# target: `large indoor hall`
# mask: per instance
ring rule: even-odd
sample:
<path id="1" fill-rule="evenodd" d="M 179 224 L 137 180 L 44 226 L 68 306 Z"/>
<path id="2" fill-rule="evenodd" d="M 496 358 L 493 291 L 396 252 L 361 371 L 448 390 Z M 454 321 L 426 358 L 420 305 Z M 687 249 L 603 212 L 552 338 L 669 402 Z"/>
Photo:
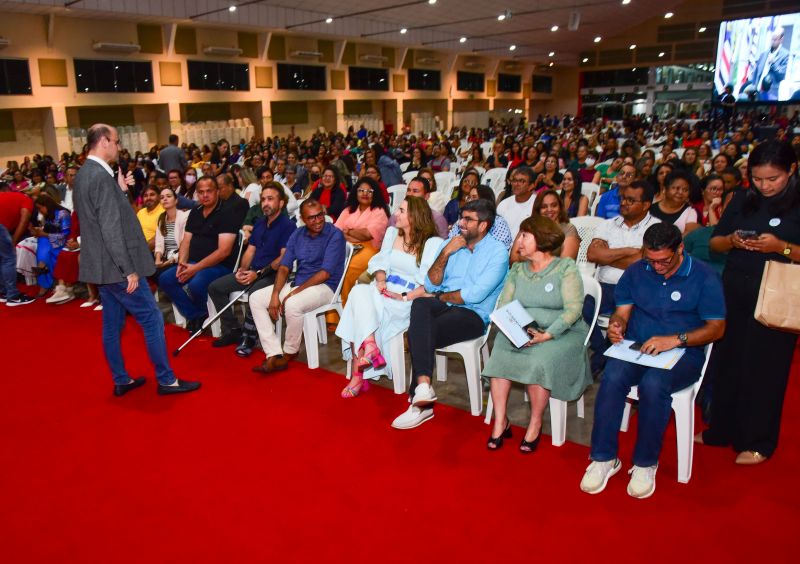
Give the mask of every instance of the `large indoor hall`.
<path id="1" fill-rule="evenodd" d="M 800 8 L 782 0 L 501 0 L 380 0 L 345 3 L 328 0 L 0 0 L 0 370 L 6 385 L 0 400 L 1 560 L 5 562 L 407 562 L 414 559 L 478 562 L 550 558 L 560 561 L 645 559 L 656 562 L 794 562 L 800 496 L 794 486 L 800 436 Z"/>

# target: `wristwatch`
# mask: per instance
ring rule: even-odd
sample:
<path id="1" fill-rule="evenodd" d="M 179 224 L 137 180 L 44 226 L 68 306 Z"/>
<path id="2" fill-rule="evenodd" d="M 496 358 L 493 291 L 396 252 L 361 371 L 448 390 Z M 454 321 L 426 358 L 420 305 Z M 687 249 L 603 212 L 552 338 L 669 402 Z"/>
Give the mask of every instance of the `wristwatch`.
<path id="1" fill-rule="evenodd" d="M 437 291 L 435 292 L 434 293 L 434 297 L 435 297 L 437 301 L 441 301 L 441 295 L 445 292 L 441 291 Z"/>
<path id="2" fill-rule="evenodd" d="M 402 299 L 405 303 L 406 302 L 408 301 L 407 294 L 407 292 L 403 292 L 401 293 Z"/>
<path id="3" fill-rule="evenodd" d="M 688 340 L 688 335 L 685 333 L 681 333 L 677 336 L 680 342 L 680 343 L 679 347 L 683 348 L 687 346 Z"/>
<path id="4" fill-rule="evenodd" d="M 787 257 L 791 254 L 792 250 L 792 249 L 791 245 L 787 242 L 785 247 L 782 252 L 783 255 Z"/>

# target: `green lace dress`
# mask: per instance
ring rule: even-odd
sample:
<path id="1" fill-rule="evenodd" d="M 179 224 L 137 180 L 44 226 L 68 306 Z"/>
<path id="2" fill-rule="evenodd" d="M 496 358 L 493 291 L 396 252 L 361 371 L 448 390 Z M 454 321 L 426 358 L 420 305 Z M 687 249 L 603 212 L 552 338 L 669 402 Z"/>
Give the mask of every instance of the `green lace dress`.
<path id="1" fill-rule="evenodd" d="M 543 271 L 536 273 L 531 270 L 528 262 L 515 263 L 511 268 L 500 296 L 498 308 L 516 299 L 537 322 L 553 339 L 533 346 L 517 349 L 501 332 L 497 334 L 491 354 L 483 372 L 485 377 L 500 377 L 524 384 L 537 384 L 549 390 L 553 398 L 566 401 L 576 400 L 592 382 L 587 353 L 584 343 L 589 328 L 582 318 L 584 296 L 582 279 L 575 263 L 571 258 L 556 258 Z"/>

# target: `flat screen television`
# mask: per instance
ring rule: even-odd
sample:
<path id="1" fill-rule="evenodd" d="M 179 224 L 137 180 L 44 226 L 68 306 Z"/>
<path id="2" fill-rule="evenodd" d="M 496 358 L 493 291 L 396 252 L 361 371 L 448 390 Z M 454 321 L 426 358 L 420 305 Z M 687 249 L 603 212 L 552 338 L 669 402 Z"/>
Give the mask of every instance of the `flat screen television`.
<path id="1" fill-rule="evenodd" d="M 730 87 L 732 94 L 738 102 L 751 103 L 800 102 L 800 13 L 726 21 L 720 24 L 715 70 L 714 93 L 718 98 L 724 94 L 726 87 Z"/>

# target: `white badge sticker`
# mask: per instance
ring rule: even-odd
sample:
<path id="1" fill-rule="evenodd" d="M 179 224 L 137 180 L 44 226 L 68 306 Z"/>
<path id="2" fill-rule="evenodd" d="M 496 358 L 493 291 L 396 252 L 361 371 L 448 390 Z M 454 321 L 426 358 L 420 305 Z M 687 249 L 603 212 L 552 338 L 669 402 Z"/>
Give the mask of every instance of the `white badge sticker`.
<path id="1" fill-rule="evenodd" d="M 673 291 L 671 295 L 671 299 L 676 302 L 680 300 L 682 296 L 680 292 L 678 291 Z"/>
<path id="2" fill-rule="evenodd" d="M 774 218 L 770 219 L 769 224 L 772 227 L 776 227 L 780 225 L 781 223 L 781 219 L 776 217 L 777 218 Z"/>
<path id="3" fill-rule="evenodd" d="M 554 287 L 552 283 L 548 283 L 545 287 L 545 291 L 548 292 L 548 293 L 553 291 Z"/>

